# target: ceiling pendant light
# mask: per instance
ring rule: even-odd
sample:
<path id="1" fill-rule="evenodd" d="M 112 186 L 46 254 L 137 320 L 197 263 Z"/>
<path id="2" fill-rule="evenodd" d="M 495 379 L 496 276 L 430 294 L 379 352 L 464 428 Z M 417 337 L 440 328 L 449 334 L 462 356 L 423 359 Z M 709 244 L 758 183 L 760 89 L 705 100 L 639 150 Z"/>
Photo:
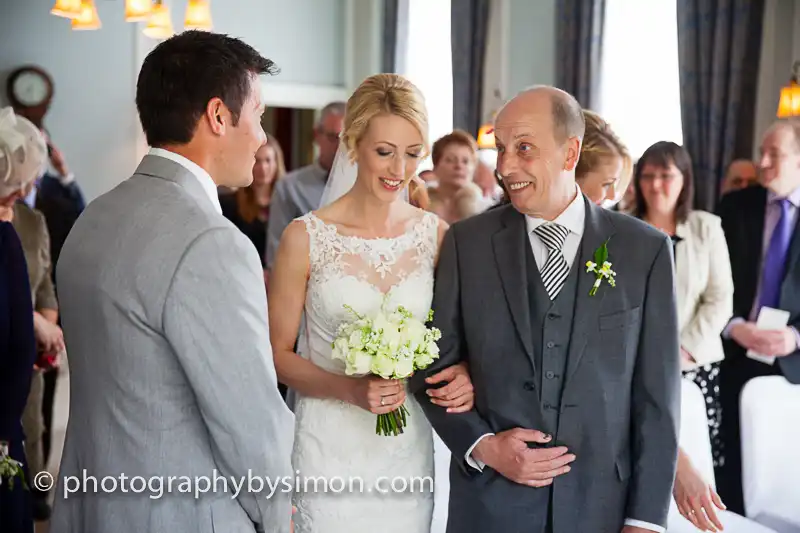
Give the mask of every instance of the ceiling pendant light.
<path id="1" fill-rule="evenodd" d="M 213 27 L 210 6 L 210 0 L 189 0 L 187 6 L 184 27 L 185 30 L 196 30 L 211 31 Z"/>
<path id="2" fill-rule="evenodd" d="M 80 15 L 76 18 L 72 19 L 72 30 L 95 30 L 100 28 L 102 24 L 98 15 L 94 0 L 82 0 L 82 10 Z"/>
<path id="3" fill-rule="evenodd" d="M 57 0 L 50 12 L 50 13 L 54 15 L 71 19 L 80 16 L 82 12 L 82 4 L 81 0 Z"/>
<path id="4" fill-rule="evenodd" d="M 153 9 L 152 0 L 126 0 L 125 5 L 125 20 L 129 22 L 133 22 L 146 21 L 150 15 Z"/>
<path id="5" fill-rule="evenodd" d="M 174 34 L 169 8 L 164 4 L 162 0 L 156 0 L 155 4 L 149 17 L 147 25 L 142 32 L 147 36 L 154 39 L 166 39 L 172 37 Z"/>

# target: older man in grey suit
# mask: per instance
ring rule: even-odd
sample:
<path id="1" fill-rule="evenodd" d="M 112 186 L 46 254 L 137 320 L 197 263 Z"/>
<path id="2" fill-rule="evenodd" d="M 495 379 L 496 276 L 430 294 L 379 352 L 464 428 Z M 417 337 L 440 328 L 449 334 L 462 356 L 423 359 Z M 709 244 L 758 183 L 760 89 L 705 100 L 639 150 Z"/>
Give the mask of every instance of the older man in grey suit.
<path id="1" fill-rule="evenodd" d="M 630 217 L 600 209 L 582 195 L 574 180 L 584 128 L 582 109 L 571 95 L 550 87 L 537 87 L 521 93 L 501 110 L 494 125 L 498 151 L 498 169 L 511 203 L 453 225 L 443 241 L 436 279 L 434 303 L 435 323 L 442 331 L 440 361 L 414 378 L 418 397 L 438 434 L 453 452 L 448 532 L 567 533 L 664 532 L 676 467 L 679 396 L 679 349 L 670 240 L 667 236 Z M 463 414 L 450 414 L 425 399 L 438 391 L 421 379 L 459 361 L 468 361 L 475 390 L 475 409 Z M 607 251 L 614 272 L 600 269 Z M 592 272 L 587 261 L 599 263 Z"/>
<path id="2" fill-rule="evenodd" d="M 52 533 L 290 532 L 291 518 L 290 493 L 280 479 L 293 479 L 290 455 L 293 442 L 293 417 L 279 395 L 269 339 L 266 297 L 258 254 L 247 238 L 221 215 L 215 186 L 248 186 L 256 152 L 266 139 L 260 124 L 261 104 L 259 75 L 274 72 L 273 63 L 242 42 L 219 34 L 192 31 L 181 34 L 157 46 L 144 62 L 138 80 L 136 100 L 143 129 L 152 148 L 132 177 L 89 205 L 67 239 L 56 271 L 70 365 L 70 414 L 51 529 Z"/>

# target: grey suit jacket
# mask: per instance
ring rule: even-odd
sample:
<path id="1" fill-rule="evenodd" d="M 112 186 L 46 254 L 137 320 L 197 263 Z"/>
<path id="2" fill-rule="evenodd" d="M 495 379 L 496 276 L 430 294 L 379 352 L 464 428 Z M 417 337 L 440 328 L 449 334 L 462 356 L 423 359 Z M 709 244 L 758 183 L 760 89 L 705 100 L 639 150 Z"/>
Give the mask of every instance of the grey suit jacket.
<path id="1" fill-rule="evenodd" d="M 215 210 L 199 181 L 182 166 L 161 157 L 146 156 L 133 176 L 90 204 L 76 223 L 63 248 L 57 268 L 57 282 L 70 369 L 70 412 L 50 532 L 55 533 L 155 533 L 288 532 L 291 518 L 290 492 L 282 486 L 271 496 L 268 483 L 262 493 L 248 492 L 248 477 L 293 478 L 290 456 L 293 443 L 293 417 L 279 394 L 269 338 L 267 304 L 260 261 L 254 247 L 240 231 Z M 64 476 L 90 477 L 84 492 L 65 495 Z M 241 477 L 245 484 L 234 498 Z"/>
<path id="2" fill-rule="evenodd" d="M 580 250 L 571 268 L 580 270 L 556 440 L 577 456 L 570 472 L 555 479 L 552 488 L 552 519 L 555 532 L 619 533 L 626 518 L 666 526 L 677 457 L 680 372 L 671 243 L 665 235 L 628 216 L 603 210 L 586 200 L 586 222 Z M 487 466 L 481 473 L 466 463 L 464 454 L 481 435 L 517 428 L 543 428 L 543 411 L 535 392 L 540 380 L 535 368 L 525 258 L 528 242 L 524 217 L 508 204 L 453 225 L 444 239 L 437 270 L 434 301 L 434 325 L 442 329 L 441 357 L 431 368 L 414 376 L 411 384 L 433 426 L 453 453 L 448 533 L 497 531 L 531 533 L 531 522 L 540 522 L 547 511 L 547 498 L 533 497 L 532 491 L 547 491 L 514 483 Z M 468 361 L 475 392 L 475 409 L 463 414 L 449 414 L 426 399 L 424 378 L 458 361 Z M 603 283 L 595 296 L 588 296 L 595 276 L 584 271 L 595 250 L 610 236 L 609 253 L 616 275 L 616 288 Z"/>

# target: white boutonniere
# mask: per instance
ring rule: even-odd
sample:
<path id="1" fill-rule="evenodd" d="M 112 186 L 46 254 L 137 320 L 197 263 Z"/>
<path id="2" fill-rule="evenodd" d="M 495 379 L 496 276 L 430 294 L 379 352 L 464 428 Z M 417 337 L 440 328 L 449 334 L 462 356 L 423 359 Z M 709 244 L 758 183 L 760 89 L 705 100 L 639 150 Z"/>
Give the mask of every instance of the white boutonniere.
<path id="1" fill-rule="evenodd" d="M 590 296 L 594 296 L 603 280 L 607 280 L 608 284 L 613 287 L 615 286 L 615 277 L 616 273 L 611 269 L 612 263 L 608 261 L 608 239 L 594 252 L 594 261 L 587 261 L 586 266 L 587 268 L 586 273 L 595 273 L 596 279 L 589 293 Z"/>

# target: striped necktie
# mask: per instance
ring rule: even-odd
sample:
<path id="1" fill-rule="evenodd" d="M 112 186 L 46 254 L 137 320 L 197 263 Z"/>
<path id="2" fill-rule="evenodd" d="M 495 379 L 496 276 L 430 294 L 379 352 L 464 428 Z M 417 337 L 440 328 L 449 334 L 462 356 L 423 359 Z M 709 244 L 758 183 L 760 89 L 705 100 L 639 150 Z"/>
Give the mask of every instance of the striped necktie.
<path id="1" fill-rule="evenodd" d="M 562 251 L 563 246 L 569 231 L 567 228 L 555 223 L 547 222 L 535 228 L 534 231 L 547 248 L 548 252 L 547 260 L 540 271 L 541 277 L 545 288 L 551 300 L 554 300 L 562 288 L 567 278 L 569 271 L 569 267 Z"/>

